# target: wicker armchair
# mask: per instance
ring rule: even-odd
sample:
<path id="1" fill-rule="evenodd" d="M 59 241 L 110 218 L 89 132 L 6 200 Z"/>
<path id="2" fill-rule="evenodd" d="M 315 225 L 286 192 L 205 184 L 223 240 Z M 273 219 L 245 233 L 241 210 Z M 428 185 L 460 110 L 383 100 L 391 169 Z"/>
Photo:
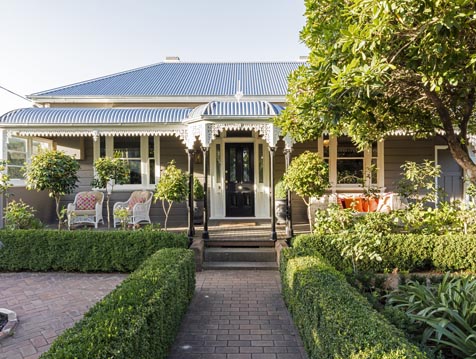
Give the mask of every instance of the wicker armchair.
<path id="1" fill-rule="evenodd" d="M 115 213 L 115 210 L 119 208 L 127 208 L 130 215 L 128 223 L 134 225 L 138 224 L 142 222 L 146 222 L 151 223 L 149 213 L 152 200 L 152 192 L 148 191 L 134 191 L 126 202 L 116 202 L 113 207 L 113 213 Z M 121 223 L 121 219 L 114 215 L 114 227 Z"/>
<path id="2" fill-rule="evenodd" d="M 76 194 L 75 198 L 73 203 L 69 203 L 67 207 L 67 212 L 68 228 L 71 229 L 71 226 L 75 224 L 94 224 L 95 228 L 98 228 L 99 222 L 103 222 L 103 218 L 102 211 L 104 195 L 102 192 L 96 191 L 84 191 Z"/>

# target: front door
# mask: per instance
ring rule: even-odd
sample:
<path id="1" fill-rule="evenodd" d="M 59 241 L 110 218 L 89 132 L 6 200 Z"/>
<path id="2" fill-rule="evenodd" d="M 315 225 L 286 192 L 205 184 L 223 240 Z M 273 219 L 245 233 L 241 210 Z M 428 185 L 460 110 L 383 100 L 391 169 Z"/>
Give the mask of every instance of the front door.
<path id="1" fill-rule="evenodd" d="M 253 143 L 227 143 L 225 149 L 225 178 L 226 200 L 226 217 L 250 217 L 255 215 L 254 204 L 254 168 Z"/>

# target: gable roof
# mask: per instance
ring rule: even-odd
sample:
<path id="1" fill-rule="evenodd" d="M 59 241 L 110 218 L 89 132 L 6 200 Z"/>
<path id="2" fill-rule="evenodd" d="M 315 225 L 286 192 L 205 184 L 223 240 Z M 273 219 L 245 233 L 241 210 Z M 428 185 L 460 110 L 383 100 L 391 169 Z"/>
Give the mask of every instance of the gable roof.
<path id="1" fill-rule="evenodd" d="M 244 96 L 286 96 L 288 84 L 288 75 L 305 62 L 296 61 L 294 62 L 235 62 L 213 63 L 183 62 L 164 62 L 111 75 L 54 89 L 35 93 L 28 97 L 35 99 L 61 97 L 153 97 L 224 96 L 232 96 L 240 90 Z"/>

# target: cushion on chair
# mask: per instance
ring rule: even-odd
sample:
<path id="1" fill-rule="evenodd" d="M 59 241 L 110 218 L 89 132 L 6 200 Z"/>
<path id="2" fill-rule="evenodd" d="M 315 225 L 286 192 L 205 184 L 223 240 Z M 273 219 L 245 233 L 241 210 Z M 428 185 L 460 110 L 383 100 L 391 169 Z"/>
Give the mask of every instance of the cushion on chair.
<path id="1" fill-rule="evenodd" d="M 76 209 L 79 210 L 94 210 L 97 199 L 95 193 L 91 192 L 86 192 L 84 193 L 78 194 L 76 200 Z"/>

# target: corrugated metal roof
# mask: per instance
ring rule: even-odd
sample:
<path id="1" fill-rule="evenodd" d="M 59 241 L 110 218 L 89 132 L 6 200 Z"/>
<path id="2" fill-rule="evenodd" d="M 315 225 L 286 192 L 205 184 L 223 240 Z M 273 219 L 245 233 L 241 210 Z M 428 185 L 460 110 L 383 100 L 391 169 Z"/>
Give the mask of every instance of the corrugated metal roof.
<path id="1" fill-rule="evenodd" d="M 38 92 L 30 96 L 34 98 L 40 97 L 97 96 L 103 97 L 112 96 L 233 96 L 238 90 L 242 91 L 244 96 L 284 96 L 287 92 L 289 74 L 305 62 L 253 62 L 199 63 L 178 62 L 170 63 L 161 63 L 99 78 L 46 91 Z"/>
<path id="2" fill-rule="evenodd" d="M 80 125 L 91 124 L 135 124 L 158 123 L 181 123 L 182 120 L 186 119 L 191 110 L 187 108 L 149 108 L 145 109 L 141 108 L 134 109 L 116 108 L 103 109 L 85 108 L 24 108 L 9 112 L 0 117 L 0 124 L 48 125 L 55 124 L 76 124 Z"/>
<path id="3" fill-rule="evenodd" d="M 212 101 L 212 102 L 196 107 L 189 115 L 190 118 L 194 118 L 202 116 L 212 116 L 225 117 L 229 116 L 238 117 L 250 117 L 265 116 L 272 117 L 279 114 L 283 110 L 283 106 L 276 105 L 266 101 Z"/>

